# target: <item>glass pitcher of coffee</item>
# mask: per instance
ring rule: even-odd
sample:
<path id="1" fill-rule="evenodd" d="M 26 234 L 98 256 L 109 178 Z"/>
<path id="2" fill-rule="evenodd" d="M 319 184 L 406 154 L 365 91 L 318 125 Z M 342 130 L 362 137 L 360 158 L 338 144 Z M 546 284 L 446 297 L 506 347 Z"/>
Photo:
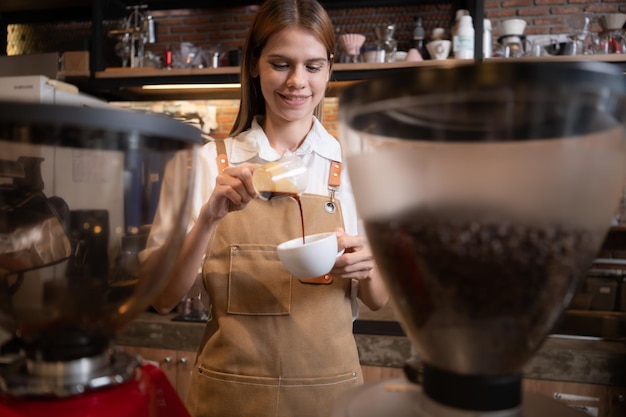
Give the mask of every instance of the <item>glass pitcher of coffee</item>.
<path id="1" fill-rule="evenodd" d="M 308 184 L 308 170 L 303 160 L 294 154 L 289 153 L 277 160 L 269 162 L 255 169 L 253 173 L 253 184 L 261 199 L 268 200 L 273 198 L 291 196 L 291 197 L 298 196 L 305 191 Z"/>

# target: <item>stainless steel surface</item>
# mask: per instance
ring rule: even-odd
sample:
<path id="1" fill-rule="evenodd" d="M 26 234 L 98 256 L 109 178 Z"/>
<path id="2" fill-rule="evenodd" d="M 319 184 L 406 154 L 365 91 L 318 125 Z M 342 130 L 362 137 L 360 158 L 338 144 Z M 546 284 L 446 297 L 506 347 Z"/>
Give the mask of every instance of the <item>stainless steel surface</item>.
<path id="1" fill-rule="evenodd" d="M 42 363 L 34 364 L 29 360 L 22 358 L 5 367 L 0 367 L 0 377 L 3 393 L 14 397 L 47 396 L 62 398 L 81 394 L 90 390 L 119 385 L 133 378 L 141 362 L 137 356 L 129 354 L 121 350 L 111 350 L 92 358 L 83 358 L 65 363 L 56 362 L 43 364 Z M 47 367 L 46 373 L 32 373 L 32 365 L 38 368 Z M 66 368 L 73 368 L 72 372 L 66 372 Z"/>
<path id="2" fill-rule="evenodd" d="M 388 416 L 401 417 L 540 417 L 590 417 L 586 413 L 574 409 L 549 398 L 529 392 L 524 394 L 524 400 L 520 406 L 509 410 L 501 410 L 497 412 L 483 413 L 473 410 L 457 410 L 435 403 L 426 396 L 419 385 L 413 384 L 403 379 L 395 379 L 386 381 L 370 383 L 352 390 L 338 400 L 330 417 L 384 417 Z"/>

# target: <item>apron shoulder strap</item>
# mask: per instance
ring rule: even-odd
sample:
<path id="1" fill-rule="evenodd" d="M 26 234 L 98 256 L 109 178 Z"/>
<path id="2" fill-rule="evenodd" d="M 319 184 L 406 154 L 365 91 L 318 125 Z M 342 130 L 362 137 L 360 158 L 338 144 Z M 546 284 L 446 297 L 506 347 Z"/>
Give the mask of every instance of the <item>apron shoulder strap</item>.
<path id="1" fill-rule="evenodd" d="M 341 173 L 342 167 L 342 163 L 337 161 L 331 161 L 328 182 L 329 197 L 329 201 L 325 205 L 325 210 L 329 213 L 334 213 L 336 208 L 335 205 L 335 194 L 340 188 Z"/>
<path id="2" fill-rule="evenodd" d="M 342 163 L 337 161 L 331 161 L 330 171 L 329 172 L 328 185 L 330 190 L 335 190 L 339 189 L 340 185 L 341 172 L 342 168 Z"/>
<path id="3" fill-rule="evenodd" d="M 216 159 L 218 167 L 218 172 L 220 173 L 224 171 L 229 165 L 228 159 L 226 151 L 226 147 L 223 139 L 216 139 L 215 142 L 217 150 L 217 155 Z"/>

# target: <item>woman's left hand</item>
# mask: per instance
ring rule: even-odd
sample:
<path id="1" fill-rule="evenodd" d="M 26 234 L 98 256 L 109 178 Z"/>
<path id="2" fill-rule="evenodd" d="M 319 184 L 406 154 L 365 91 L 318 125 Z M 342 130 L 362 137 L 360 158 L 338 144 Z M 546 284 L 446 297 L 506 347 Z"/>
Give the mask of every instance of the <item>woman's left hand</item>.
<path id="1" fill-rule="evenodd" d="M 388 293 L 376 266 L 375 261 L 368 242 L 365 236 L 359 235 L 347 235 L 343 229 L 339 228 L 335 230 L 338 239 L 338 250 L 344 249 L 344 253 L 339 257 L 330 273 L 335 277 L 355 280 L 358 284 L 358 298 L 362 300 L 365 305 L 372 310 L 377 310 L 383 307 L 388 301 Z"/>
<path id="2" fill-rule="evenodd" d="M 338 238 L 338 250 L 344 250 L 343 254 L 339 256 L 331 272 L 334 276 L 349 279 L 355 279 L 360 280 L 368 278 L 370 273 L 375 267 L 375 262 L 367 240 L 363 235 L 347 235 L 342 228 L 337 228 L 335 232 Z"/>

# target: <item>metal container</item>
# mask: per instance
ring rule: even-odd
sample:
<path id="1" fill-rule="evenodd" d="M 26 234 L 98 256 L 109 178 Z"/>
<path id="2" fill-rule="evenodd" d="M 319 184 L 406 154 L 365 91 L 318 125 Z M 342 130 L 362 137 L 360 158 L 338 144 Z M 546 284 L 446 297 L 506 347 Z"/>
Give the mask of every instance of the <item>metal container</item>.
<path id="1" fill-rule="evenodd" d="M 102 108 L 10 102 L 0 102 L 0 174 L 4 177 L 0 189 L 0 323 L 23 347 L 25 365 L 12 368 L 10 374 L 0 374 L 0 387 L 11 395 L 71 395 L 88 389 L 106 373 L 107 365 L 121 364 L 107 355 L 114 333 L 145 310 L 167 282 L 187 227 L 187 197 L 195 147 L 204 141 L 198 128 L 167 117 L 113 108 Z M 172 218 L 172 229 L 162 253 L 159 268 L 149 275 L 142 272 L 135 256 L 146 241 L 138 234 L 151 222 L 165 165 L 174 159 L 190 165 L 180 181 L 180 199 Z M 88 359 L 98 365 L 67 374 L 67 364 Z M 121 382 L 112 376 L 113 383 Z"/>

